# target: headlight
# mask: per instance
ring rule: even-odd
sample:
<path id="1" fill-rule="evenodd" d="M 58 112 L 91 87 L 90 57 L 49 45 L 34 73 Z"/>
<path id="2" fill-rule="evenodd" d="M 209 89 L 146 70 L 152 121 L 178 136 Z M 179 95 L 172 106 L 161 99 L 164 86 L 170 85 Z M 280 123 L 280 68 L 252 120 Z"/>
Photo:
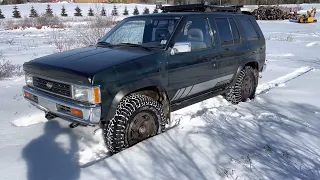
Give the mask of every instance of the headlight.
<path id="1" fill-rule="evenodd" d="M 27 85 L 33 86 L 33 78 L 30 74 L 26 74 L 25 77 L 25 81 Z"/>
<path id="2" fill-rule="evenodd" d="M 73 86 L 73 99 L 84 102 L 88 102 L 93 104 L 97 104 L 101 102 L 100 92 L 100 88 L 98 87 L 89 87 L 77 86 Z"/>

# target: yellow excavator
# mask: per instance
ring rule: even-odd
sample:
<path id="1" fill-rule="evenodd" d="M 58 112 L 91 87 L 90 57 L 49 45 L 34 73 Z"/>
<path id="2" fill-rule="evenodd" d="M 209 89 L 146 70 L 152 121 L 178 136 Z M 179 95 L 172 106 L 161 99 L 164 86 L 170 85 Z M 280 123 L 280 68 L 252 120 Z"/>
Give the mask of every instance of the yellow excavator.
<path id="1" fill-rule="evenodd" d="M 316 12 L 316 8 L 311 8 L 313 9 L 309 11 L 309 9 L 306 14 L 304 14 L 299 17 L 299 21 L 297 22 L 302 23 L 312 23 L 317 22 L 317 19 L 315 19 Z"/>

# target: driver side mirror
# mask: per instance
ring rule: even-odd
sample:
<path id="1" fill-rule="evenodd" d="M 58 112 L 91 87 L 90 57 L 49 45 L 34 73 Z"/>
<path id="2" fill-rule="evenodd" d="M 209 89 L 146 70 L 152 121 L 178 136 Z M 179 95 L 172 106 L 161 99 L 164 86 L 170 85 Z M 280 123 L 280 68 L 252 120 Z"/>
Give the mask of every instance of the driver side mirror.
<path id="1" fill-rule="evenodd" d="M 171 50 L 170 54 L 173 55 L 185 52 L 190 52 L 191 50 L 191 43 L 189 42 L 176 42 Z"/>

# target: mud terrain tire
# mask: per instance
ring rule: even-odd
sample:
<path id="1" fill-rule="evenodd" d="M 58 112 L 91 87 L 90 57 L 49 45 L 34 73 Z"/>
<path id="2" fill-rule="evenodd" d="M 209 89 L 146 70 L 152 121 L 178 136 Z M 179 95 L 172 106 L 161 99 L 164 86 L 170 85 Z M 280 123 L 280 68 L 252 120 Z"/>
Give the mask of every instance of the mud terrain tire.
<path id="1" fill-rule="evenodd" d="M 166 120 L 161 103 L 155 100 L 150 97 L 143 95 L 136 94 L 132 94 L 122 99 L 116 110 L 116 112 L 114 116 L 107 125 L 106 124 L 103 130 L 104 140 L 108 150 L 112 154 L 117 153 L 133 145 L 151 137 L 164 131 L 166 122 Z"/>
<path id="2" fill-rule="evenodd" d="M 258 82 L 258 71 L 249 66 L 245 66 L 241 71 L 236 81 L 235 85 L 229 88 L 229 92 L 225 95 L 226 100 L 227 100 L 233 104 L 237 104 L 240 102 L 244 102 L 248 99 L 254 99 Z"/>

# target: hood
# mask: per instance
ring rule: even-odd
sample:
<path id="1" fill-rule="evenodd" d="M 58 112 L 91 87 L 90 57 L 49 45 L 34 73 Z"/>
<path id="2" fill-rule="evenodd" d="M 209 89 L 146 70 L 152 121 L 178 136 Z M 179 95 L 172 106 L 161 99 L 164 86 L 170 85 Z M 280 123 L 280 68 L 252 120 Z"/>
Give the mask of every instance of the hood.
<path id="1" fill-rule="evenodd" d="M 123 47 L 119 48 L 112 48 L 96 47 L 92 46 L 94 47 L 89 47 L 71 50 L 60 53 L 57 53 L 41 57 L 25 63 L 24 68 L 27 72 L 37 71 L 34 73 L 40 74 L 44 76 L 55 76 L 55 77 L 59 74 L 71 74 L 74 76 L 81 76 L 85 78 L 91 78 L 95 74 L 100 71 L 118 64 L 141 57 L 152 54 L 152 51 L 148 51 L 142 50 L 135 48 L 127 48 Z"/>

